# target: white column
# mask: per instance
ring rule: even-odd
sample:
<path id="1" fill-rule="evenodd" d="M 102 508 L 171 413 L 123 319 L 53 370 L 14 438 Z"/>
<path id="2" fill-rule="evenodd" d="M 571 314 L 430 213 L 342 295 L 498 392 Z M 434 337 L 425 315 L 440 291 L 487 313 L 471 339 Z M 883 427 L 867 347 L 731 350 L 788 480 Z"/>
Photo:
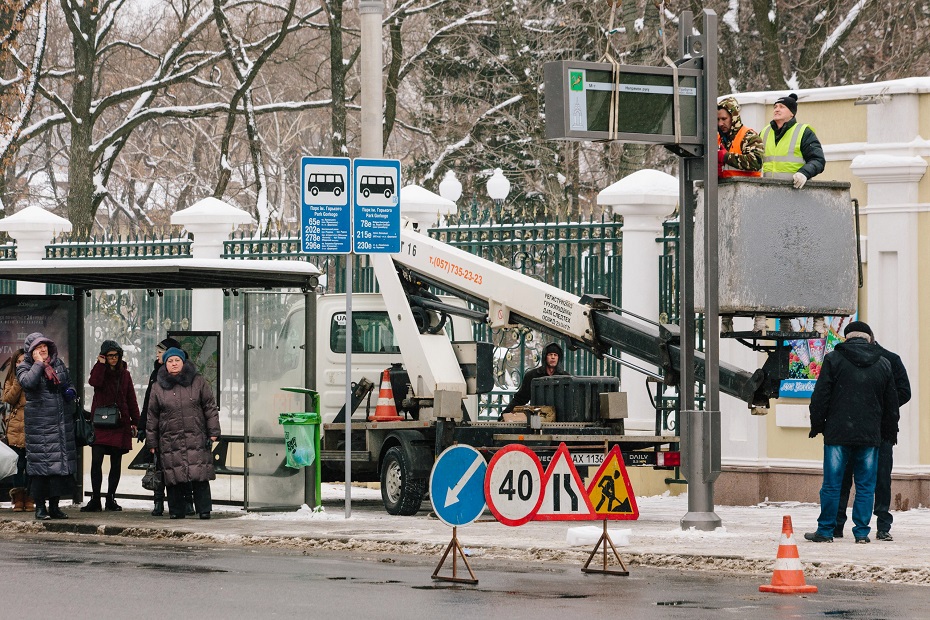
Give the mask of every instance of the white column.
<path id="1" fill-rule="evenodd" d="M 171 216 L 171 224 L 182 226 L 193 235 L 192 252 L 192 259 L 218 259 L 222 257 L 223 244 L 238 225 L 255 223 L 250 214 L 215 198 L 210 197 L 202 200 L 188 208 L 177 212 Z M 224 321 L 223 304 L 223 295 L 221 289 L 194 289 L 192 293 L 192 329 L 199 331 L 222 331 Z"/>
<path id="2" fill-rule="evenodd" d="M 867 307 L 860 309 L 860 317 L 870 325 L 878 343 L 900 355 L 909 375 L 912 392 L 912 400 L 901 408 L 898 442 L 895 452 L 895 469 L 900 471 L 919 464 L 919 439 L 921 431 L 919 417 L 919 378 L 924 370 L 920 367 L 919 334 L 925 319 L 919 316 L 918 281 L 919 242 L 918 235 L 918 213 L 930 210 L 930 204 L 920 204 L 918 183 L 925 175 L 928 165 L 920 156 L 858 155 L 850 166 L 851 171 L 868 185 L 867 205 L 859 211 L 867 221 Z"/>
<path id="3" fill-rule="evenodd" d="M 641 170 L 630 175 L 601 191 L 598 196 L 598 204 L 611 205 L 615 214 L 623 216 L 622 273 L 622 309 L 658 322 L 659 263 L 662 245 L 655 240 L 662 236 L 662 223 L 674 212 L 679 196 L 679 185 L 676 177 L 654 170 Z M 628 394 L 629 417 L 626 423 L 626 430 L 655 431 L 655 413 L 645 386 L 645 375 L 622 366 L 620 376 L 622 389 Z M 621 358 L 653 371 L 658 369 L 622 353 Z"/>
<path id="4" fill-rule="evenodd" d="M 21 261 L 32 260 L 41 260 L 45 258 L 46 247 L 59 232 L 71 232 L 73 226 L 68 220 L 51 213 L 37 206 L 29 206 L 14 214 L 0 220 L 0 231 L 6 231 L 17 243 L 17 260 Z M 25 282 L 19 281 L 17 285 L 17 293 L 24 295 L 46 295 L 46 284 L 37 282 Z"/>

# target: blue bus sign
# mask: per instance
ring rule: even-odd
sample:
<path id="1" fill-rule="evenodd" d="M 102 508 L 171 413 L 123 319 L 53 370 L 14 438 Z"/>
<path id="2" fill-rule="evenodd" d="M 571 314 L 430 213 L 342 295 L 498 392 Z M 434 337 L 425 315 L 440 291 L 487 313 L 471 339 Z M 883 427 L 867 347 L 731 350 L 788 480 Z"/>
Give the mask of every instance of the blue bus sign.
<path id="1" fill-rule="evenodd" d="M 400 251 L 400 209 L 399 192 L 401 184 L 400 160 L 376 159 L 353 159 L 354 205 L 352 248 L 355 253 L 363 254 L 374 253 L 396 253 Z"/>
<path id="2" fill-rule="evenodd" d="M 348 254 L 351 250 L 351 198 L 352 194 L 351 171 L 351 160 L 347 158 L 315 157 L 302 157 L 301 162 L 301 252 L 316 254 Z"/>

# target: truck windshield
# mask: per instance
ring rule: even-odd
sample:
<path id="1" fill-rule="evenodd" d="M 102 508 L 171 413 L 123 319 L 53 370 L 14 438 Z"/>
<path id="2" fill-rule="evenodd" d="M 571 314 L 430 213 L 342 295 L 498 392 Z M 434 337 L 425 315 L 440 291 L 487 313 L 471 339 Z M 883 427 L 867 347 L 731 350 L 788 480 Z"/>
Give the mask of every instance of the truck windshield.
<path id="1" fill-rule="evenodd" d="M 352 314 L 353 327 L 352 332 L 353 344 L 352 353 L 398 353 L 400 349 L 393 332 L 388 314 L 382 311 L 357 311 Z M 346 349 L 345 344 L 346 338 L 345 331 L 346 317 L 344 312 L 332 314 L 330 333 L 330 347 L 333 353 L 345 353 Z"/>

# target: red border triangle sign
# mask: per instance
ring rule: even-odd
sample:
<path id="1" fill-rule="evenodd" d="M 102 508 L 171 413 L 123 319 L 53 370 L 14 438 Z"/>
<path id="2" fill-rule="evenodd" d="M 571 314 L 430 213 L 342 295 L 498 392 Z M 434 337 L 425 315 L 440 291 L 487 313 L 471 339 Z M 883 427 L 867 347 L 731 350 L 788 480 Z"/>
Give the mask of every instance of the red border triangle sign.
<path id="1" fill-rule="evenodd" d="M 592 479 L 586 492 L 597 519 L 620 520 L 634 520 L 639 518 L 639 511 L 619 446 L 615 445 L 608 454 L 600 468 Z"/>
<path id="2" fill-rule="evenodd" d="M 561 443 L 544 474 L 542 485 L 543 493 L 542 501 L 533 520 L 596 520 L 595 512 L 565 443 Z"/>

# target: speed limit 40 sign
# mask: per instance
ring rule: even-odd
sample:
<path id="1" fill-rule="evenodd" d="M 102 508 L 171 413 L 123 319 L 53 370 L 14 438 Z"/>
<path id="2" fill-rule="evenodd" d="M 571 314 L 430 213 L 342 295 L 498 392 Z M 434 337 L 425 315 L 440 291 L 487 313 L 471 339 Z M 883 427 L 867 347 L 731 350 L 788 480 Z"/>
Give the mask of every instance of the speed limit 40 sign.
<path id="1" fill-rule="evenodd" d="M 485 498 L 489 509 L 501 524 L 512 526 L 519 526 L 531 520 L 538 510 L 543 498 L 542 489 L 543 470 L 538 458 L 528 447 L 518 444 L 511 444 L 498 451 L 490 461 L 485 479 Z"/>

